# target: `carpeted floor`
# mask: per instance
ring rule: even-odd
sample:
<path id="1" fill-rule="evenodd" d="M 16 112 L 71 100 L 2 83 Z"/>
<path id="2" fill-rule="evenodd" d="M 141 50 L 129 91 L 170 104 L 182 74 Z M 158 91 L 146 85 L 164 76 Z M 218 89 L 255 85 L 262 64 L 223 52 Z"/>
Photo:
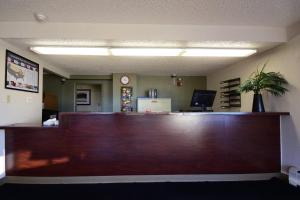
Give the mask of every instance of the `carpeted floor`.
<path id="1" fill-rule="evenodd" d="M 72 199 L 74 198 L 87 200 L 88 199 L 111 200 L 111 199 L 142 200 L 152 199 L 158 200 L 162 199 L 173 200 L 200 200 L 223 199 L 238 199 L 242 200 L 271 199 L 281 199 L 285 200 L 290 199 L 295 199 L 300 200 L 300 188 L 296 188 L 278 179 L 273 179 L 269 181 L 230 182 L 211 182 L 189 183 L 133 183 L 111 184 L 91 184 L 51 185 L 33 185 L 11 184 L 5 184 L 0 187 L 0 199 L 6 200 L 13 199 Z"/>

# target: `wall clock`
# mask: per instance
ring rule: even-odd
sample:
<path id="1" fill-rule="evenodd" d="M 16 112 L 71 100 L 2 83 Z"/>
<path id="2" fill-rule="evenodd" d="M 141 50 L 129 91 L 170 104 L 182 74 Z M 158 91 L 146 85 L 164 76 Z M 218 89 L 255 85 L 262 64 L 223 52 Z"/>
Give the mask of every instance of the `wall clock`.
<path id="1" fill-rule="evenodd" d="M 128 76 L 124 75 L 123 75 L 120 80 L 120 81 L 123 85 L 127 85 L 128 84 L 130 80 Z"/>

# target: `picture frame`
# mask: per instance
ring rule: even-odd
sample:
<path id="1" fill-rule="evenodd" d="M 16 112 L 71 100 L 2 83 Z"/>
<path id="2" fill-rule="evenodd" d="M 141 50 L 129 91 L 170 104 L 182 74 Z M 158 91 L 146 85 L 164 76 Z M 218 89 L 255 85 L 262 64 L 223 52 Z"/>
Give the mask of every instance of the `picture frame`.
<path id="1" fill-rule="evenodd" d="M 8 89 L 23 91 L 28 92 L 39 93 L 39 64 L 28 59 L 13 52 L 6 49 L 5 70 L 5 88 Z"/>
<path id="2" fill-rule="evenodd" d="M 76 105 L 91 105 L 91 89 L 77 89 L 76 92 Z"/>

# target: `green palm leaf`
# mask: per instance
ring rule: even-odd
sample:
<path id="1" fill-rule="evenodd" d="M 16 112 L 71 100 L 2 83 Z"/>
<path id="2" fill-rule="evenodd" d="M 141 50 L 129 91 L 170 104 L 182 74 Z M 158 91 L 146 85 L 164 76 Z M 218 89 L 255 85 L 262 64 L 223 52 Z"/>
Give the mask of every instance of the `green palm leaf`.
<path id="1" fill-rule="evenodd" d="M 288 84 L 287 80 L 283 77 L 283 75 L 278 72 L 264 72 L 267 63 L 265 63 L 260 71 L 257 67 L 256 72 L 252 73 L 248 80 L 245 81 L 240 87 L 240 92 L 248 92 L 252 91 L 256 94 L 260 94 L 262 90 L 269 91 L 272 95 L 279 96 L 283 95 L 289 90 L 284 86 Z"/>

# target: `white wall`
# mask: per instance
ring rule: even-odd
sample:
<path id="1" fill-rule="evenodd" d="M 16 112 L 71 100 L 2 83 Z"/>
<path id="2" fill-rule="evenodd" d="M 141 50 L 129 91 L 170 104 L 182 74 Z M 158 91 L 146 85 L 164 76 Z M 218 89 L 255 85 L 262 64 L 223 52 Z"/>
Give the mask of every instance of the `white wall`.
<path id="1" fill-rule="evenodd" d="M 299 104 L 300 100 L 300 34 L 284 45 L 268 51 L 261 54 L 255 55 L 243 61 L 208 75 L 207 80 L 208 81 L 207 85 L 208 89 L 219 90 L 219 85 L 220 81 L 232 78 L 240 77 L 243 82 L 249 77 L 251 73 L 257 69 L 257 66 L 261 66 L 268 61 L 266 71 L 273 71 L 282 73 L 288 81 L 290 85 L 288 86 L 289 91 L 284 97 L 275 97 L 264 94 L 264 100 L 266 108 L 266 111 L 285 111 L 290 112 L 291 116 L 285 119 L 283 129 L 284 127 L 282 138 L 282 156 L 283 170 L 286 171 L 286 167 L 292 165 L 300 168 L 300 108 Z M 246 94 L 242 94 L 242 104 L 241 109 L 234 109 L 229 111 L 251 111 L 252 107 L 252 97 L 253 93 Z M 222 111 L 220 108 L 220 100 L 218 94 L 215 101 L 214 110 L 217 111 Z"/>
<path id="2" fill-rule="evenodd" d="M 63 76 L 69 76 L 69 74 L 60 69 L 53 66 L 47 64 L 40 59 L 35 54 L 25 51 L 23 51 L 7 43 L 0 39 L 0 125 L 4 125 L 14 123 L 41 123 L 42 109 L 42 96 L 43 80 L 42 82 L 43 74 L 43 69 L 44 67 L 50 70 Z M 39 93 L 34 93 L 5 89 L 4 83 L 5 81 L 5 59 L 6 49 L 10 50 L 39 64 L 40 73 L 39 74 Z M 9 103 L 7 100 L 9 97 Z"/>
<path id="3" fill-rule="evenodd" d="M 47 64 L 37 57 L 39 56 L 32 53 L 18 49 L 0 39 L 0 125 L 6 125 L 14 123 L 41 123 L 42 119 L 42 93 L 43 83 L 42 79 L 43 77 L 43 69 L 44 67 L 56 73 L 69 78 L 69 74 L 63 70 Z M 5 80 L 5 63 L 6 49 L 14 52 L 35 62 L 39 63 L 39 93 L 35 93 L 19 91 L 14 90 L 6 89 L 4 84 Z M 0 129 L 0 179 L 4 176 L 4 136 L 4 131 Z"/>

